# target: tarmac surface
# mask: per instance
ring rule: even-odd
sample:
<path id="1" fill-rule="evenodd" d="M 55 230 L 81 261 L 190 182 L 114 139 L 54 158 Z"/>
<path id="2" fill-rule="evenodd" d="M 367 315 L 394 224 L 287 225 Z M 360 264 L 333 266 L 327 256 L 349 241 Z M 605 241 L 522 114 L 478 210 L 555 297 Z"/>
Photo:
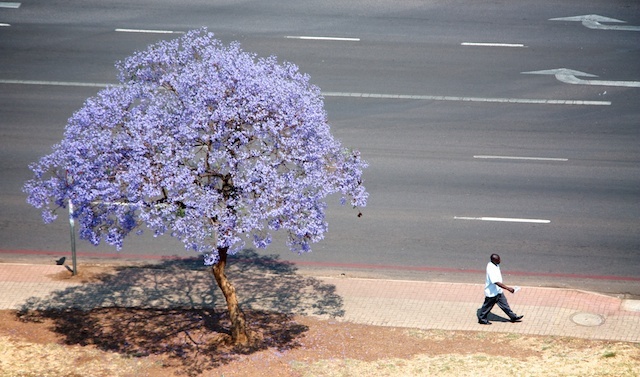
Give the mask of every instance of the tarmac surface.
<path id="1" fill-rule="evenodd" d="M 640 300 L 630 300 L 574 289 L 533 287 L 525 286 L 516 294 L 506 294 L 511 307 L 516 313 L 525 316 L 521 322 L 511 323 L 496 305 L 489 317 L 492 326 L 478 324 L 476 314 L 484 299 L 482 284 L 454 283 L 327 276 L 299 276 L 290 272 L 280 275 L 272 271 L 259 273 L 240 270 L 228 274 L 236 286 L 243 308 L 264 309 L 334 318 L 338 320 L 371 325 L 427 329 L 496 332 L 633 342 L 640 342 Z M 149 267 L 122 267 L 112 274 L 88 281 L 72 276 L 67 265 L 0 263 L 0 309 L 38 309 L 75 307 L 85 309 L 109 306 L 132 307 L 189 307 L 210 306 L 224 308 L 224 300 L 212 277 L 200 268 L 184 264 Z"/>

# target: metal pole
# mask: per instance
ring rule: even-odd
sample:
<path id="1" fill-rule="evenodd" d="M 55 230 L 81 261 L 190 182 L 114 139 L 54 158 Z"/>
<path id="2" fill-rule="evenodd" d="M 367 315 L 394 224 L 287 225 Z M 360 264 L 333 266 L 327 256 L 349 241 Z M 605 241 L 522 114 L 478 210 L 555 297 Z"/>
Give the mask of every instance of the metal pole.
<path id="1" fill-rule="evenodd" d="M 75 234 L 75 222 L 73 216 L 73 205 L 71 200 L 68 201 L 69 207 L 68 205 L 69 211 L 70 233 L 71 242 L 72 260 L 72 275 L 75 276 L 77 275 L 76 249 Z"/>

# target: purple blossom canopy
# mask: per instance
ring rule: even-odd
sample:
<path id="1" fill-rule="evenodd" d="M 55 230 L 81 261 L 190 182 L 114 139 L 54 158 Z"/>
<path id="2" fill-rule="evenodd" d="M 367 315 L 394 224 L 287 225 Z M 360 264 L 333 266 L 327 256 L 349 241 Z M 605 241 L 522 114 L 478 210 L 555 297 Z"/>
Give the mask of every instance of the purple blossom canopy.
<path id="1" fill-rule="evenodd" d="M 24 186 L 28 203 L 41 209 L 45 223 L 54 221 L 56 209 L 73 202 L 81 236 L 96 245 L 103 240 L 121 249 L 124 236 L 144 225 L 158 235 L 168 233 L 182 241 L 186 247 L 204 253 L 208 264 L 217 262 L 218 248 L 228 248 L 231 253 L 243 248 L 246 235 L 259 248 L 268 247 L 273 229 L 288 231 L 288 246 L 295 252 L 310 251 L 310 243 L 320 241 L 327 229 L 324 198 L 338 192 L 355 207 L 366 206 L 367 195 L 360 176 L 366 166 L 358 151 L 345 149 L 331 135 L 319 88 L 309 83 L 309 78 L 290 63 L 278 64 L 276 57 L 260 58 L 243 51 L 237 43 L 225 46 L 204 29 L 189 32 L 179 39 L 157 43 L 117 64 L 121 85 L 107 88 L 88 100 L 68 121 L 63 139 L 52 152 L 30 167 L 35 174 Z"/>

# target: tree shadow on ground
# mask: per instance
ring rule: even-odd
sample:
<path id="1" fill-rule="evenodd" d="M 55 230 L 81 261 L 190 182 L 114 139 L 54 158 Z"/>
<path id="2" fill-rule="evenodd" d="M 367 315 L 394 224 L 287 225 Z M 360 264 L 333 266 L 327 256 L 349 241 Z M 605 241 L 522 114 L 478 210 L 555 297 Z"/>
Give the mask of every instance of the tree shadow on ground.
<path id="1" fill-rule="evenodd" d="M 251 353 L 272 347 L 280 351 L 297 347 L 297 339 L 307 331 L 306 326 L 295 323 L 294 316 L 310 314 L 331 317 L 343 316 L 342 299 L 335 292 L 335 286 L 325 284 L 317 279 L 297 274 L 295 266 L 272 255 L 266 256 L 247 250 L 230 259 L 227 274 L 235 286 L 248 323 L 258 339 L 250 348 L 234 348 L 230 343 L 230 324 L 223 295 L 219 290 L 209 268 L 203 265 L 200 259 L 173 260 L 150 266 L 118 267 L 114 272 L 97 276 L 93 281 L 55 292 L 46 298 L 31 298 L 19 309 L 18 316 L 23 320 L 50 323 L 53 330 L 62 335 L 66 344 L 93 345 L 103 350 L 122 353 L 133 356 L 158 356 L 167 366 L 179 366 L 186 374 L 195 375 L 232 360 L 240 354 Z"/>

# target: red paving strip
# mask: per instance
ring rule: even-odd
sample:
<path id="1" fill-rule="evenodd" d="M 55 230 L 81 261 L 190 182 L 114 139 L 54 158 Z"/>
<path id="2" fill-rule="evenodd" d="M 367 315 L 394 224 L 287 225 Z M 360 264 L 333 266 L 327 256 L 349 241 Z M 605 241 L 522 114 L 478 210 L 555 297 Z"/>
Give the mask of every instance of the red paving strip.
<path id="1" fill-rule="evenodd" d="M 113 253 L 93 252 L 86 252 L 78 251 L 75 256 L 82 257 L 87 257 L 111 259 L 131 259 L 154 260 L 169 260 L 180 259 L 180 257 L 174 256 L 166 256 L 138 254 Z M 61 257 L 63 256 L 67 257 L 71 257 L 71 253 L 68 251 L 60 252 L 62 251 L 51 251 L 29 250 L 6 250 L 0 249 L 0 254 L 29 255 L 37 255 Z"/>
<path id="2" fill-rule="evenodd" d="M 409 271 L 426 272 L 461 273 L 485 274 L 485 270 L 465 269 L 461 269 L 427 266 L 380 265 L 374 264 L 300 261 L 290 263 L 299 266 L 314 267 L 383 270 Z M 640 282 L 640 277 L 605 275 L 569 274 L 514 271 L 509 271 L 508 275 L 518 276 L 567 278 L 572 279 L 584 279 Z M 89 252 L 77 252 L 77 257 L 86 257 L 112 259 L 166 260 L 189 259 L 199 256 L 195 253 L 193 257 L 165 256 L 144 254 Z M 43 255 L 60 257 L 65 256 L 70 257 L 70 252 L 30 250 L 6 250 L 0 249 L 0 254 L 33 255 Z M 237 259 L 238 262 L 249 261 L 247 260 Z M 277 261 L 277 263 L 286 263 L 286 261 Z"/>

